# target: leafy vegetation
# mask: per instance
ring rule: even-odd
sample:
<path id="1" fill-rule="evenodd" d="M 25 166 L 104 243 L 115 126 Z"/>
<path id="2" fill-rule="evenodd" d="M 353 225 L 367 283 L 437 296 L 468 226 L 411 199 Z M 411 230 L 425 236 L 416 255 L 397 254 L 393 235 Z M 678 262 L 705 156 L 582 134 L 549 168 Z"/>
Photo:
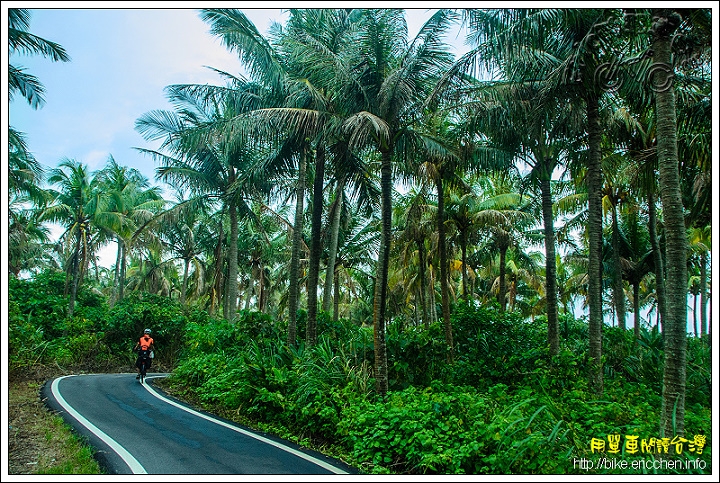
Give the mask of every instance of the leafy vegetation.
<path id="1" fill-rule="evenodd" d="M 394 364 L 389 376 L 390 390 L 384 399 L 373 392 L 373 353 L 369 329 L 346 319 L 335 321 L 321 312 L 318 344 L 308 350 L 303 344 L 289 350 L 284 340 L 285 324 L 257 311 L 242 311 L 234 323 L 156 296 L 133 294 L 112 308 L 92 306 L 96 300 L 81 289 L 77 311 L 54 327 L 52 305 L 62 298 L 58 275 L 45 274 L 32 281 L 13 280 L 10 294 L 13 306 L 10 319 L 11 370 L 48 362 L 103 364 L 104 359 L 113 357 L 120 368 L 132 366 L 128 346 L 143 326 L 157 327 L 158 361 L 173 370 L 164 387 L 217 413 L 241 415 L 241 420 L 308 445 L 331 451 L 369 473 L 436 474 L 581 474 L 577 458 L 597 458 L 590 448 L 592 438 L 606 440 L 608 435 L 636 436 L 648 439 L 659 434 L 662 374 L 662 336 L 655 330 L 643 329 L 637 341 L 630 330 L 605 328 L 607 390 L 602 399 L 596 399 L 588 386 L 589 369 L 585 323 L 576 319 L 566 320 L 567 333 L 558 356 L 550 357 L 547 349 L 540 349 L 546 330 L 544 319 L 524 323 L 516 314 L 465 304 L 454 307 L 453 322 L 458 357 L 451 367 L 447 362 L 447 351 L 442 344 L 432 344 L 432 334 L 442 334 L 440 322 L 427 329 L 391 325 L 388 332 L 388 349 Z M 705 435 L 709 439 L 700 458 L 711 468 L 710 350 L 701 339 L 689 339 L 686 436 Z M 80 334 L 63 328 L 79 324 L 88 309 L 95 309 L 94 328 Z M 70 358 L 74 346 L 83 357 Z M 641 456 L 623 455 L 629 462 Z"/>
<path id="2" fill-rule="evenodd" d="M 46 175 L 20 134 L 10 130 L 9 371 L 16 374 L 40 364 L 111 370 L 132 365 L 132 341 L 146 327 L 153 328 L 158 367 L 171 372 L 166 388 L 209 409 L 338 455 L 370 474 L 454 474 L 711 473 L 711 357 L 707 313 L 710 273 L 710 9 L 502 9 L 437 10 L 411 40 L 402 9 L 292 9 L 286 26 L 263 38 L 239 9 L 203 9 L 199 16 L 251 72 L 250 79 L 228 76 L 225 86 L 171 85 L 167 89 L 172 111 L 149 111 L 135 122 L 138 132 L 161 147 L 142 152 L 158 162 L 157 178 L 174 190 L 175 201 L 164 200 L 146 178 L 109 158 L 106 167 L 93 174 L 79 161 L 66 159 Z M 454 60 L 442 35 L 461 19 L 469 29 L 470 53 Z M 11 49 L 21 48 L 28 26 L 27 10 L 14 9 Z M 98 249 L 116 243 L 116 263 L 109 269 L 96 266 Z M 638 464 L 668 458 L 701 461 L 689 469 Z M 37 103 L 37 92 L 21 88 L 24 77 L 13 69 L 10 90 Z M 46 236 L 49 222 L 64 228 L 57 244 Z M 694 332 L 687 331 L 689 296 L 701 306 L 693 310 Z M 623 459 L 629 467 L 607 467 L 606 456 Z"/>

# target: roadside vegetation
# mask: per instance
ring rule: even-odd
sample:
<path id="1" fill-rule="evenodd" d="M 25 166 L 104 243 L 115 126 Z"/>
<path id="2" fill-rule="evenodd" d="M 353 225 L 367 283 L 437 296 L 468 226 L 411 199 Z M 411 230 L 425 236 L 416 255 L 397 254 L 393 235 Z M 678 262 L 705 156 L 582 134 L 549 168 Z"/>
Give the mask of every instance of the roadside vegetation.
<path id="1" fill-rule="evenodd" d="M 46 380 L 58 374 L 57 369 L 42 368 L 37 366 L 25 368 L 32 372 L 29 379 L 16 376 L 8 381 L 8 440 L 7 444 L 8 464 L 8 473 L 14 475 L 42 475 L 75 474 L 92 475 L 105 474 L 94 456 L 94 450 L 81 438 L 76 435 L 60 416 L 49 410 L 41 400 L 39 390 Z"/>
<path id="2" fill-rule="evenodd" d="M 321 312 L 317 345 L 308 351 L 302 344 L 290 351 L 284 342 L 286 324 L 260 312 L 240 311 L 233 323 L 152 294 L 134 293 L 111 309 L 87 287 L 80 290 L 74 317 L 55 317 L 68 300 L 62 293 L 63 274 L 49 272 L 30 280 L 10 281 L 10 380 L 39 367 L 54 367 L 53 371 L 132 371 L 134 341 L 144 327 L 152 327 L 157 346 L 157 371 L 172 372 L 158 386 L 191 404 L 253 428 L 263 430 L 339 458 L 369 474 L 588 474 L 578 466 L 579 457 L 597 461 L 600 455 L 590 449 L 593 438 L 607 442 L 609 436 L 659 437 L 662 375 L 662 336 L 655 330 L 643 330 L 638 340 L 632 331 L 605 328 L 606 392 L 599 399 L 588 389 L 587 324 L 571 318 L 562 318 L 562 346 L 558 355 L 550 358 L 541 343 L 547 331 L 543 317 L 525 323 L 516 315 L 459 303 L 453 310 L 453 327 L 456 338 L 455 363 L 447 364 L 448 349 L 437 341 L 443 328 L 438 324 L 425 328 L 393 323 L 388 328 L 388 357 L 394 362 L 389 373 L 389 394 L 383 398 L 374 393 L 372 329 L 345 319 L 335 321 Z M 700 455 L 685 444 L 683 455 L 672 455 L 673 459 L 702 459 L 703 469 L 670 473 L 710 474 L 711 470 L 710 350 L 705 340 L 689 338 L 686 438 L 707 437 Z M 59 463 L 42 471 L 93 472 L 85 462 L 89 450 L 65 441 L 65 430 L 54 416 L 34 420 L 32 430 L 77 457 L 79 463 Z M 10 385 L 11 397 L 38 400 L 38 382 Z M 621 444 L 619 457 L 627 460 L 652 458 L 647 453 L 630 455 Z M 639 473 L 614 469 L 593 474 Z M 298 319 L 301 331 L 306 315 L 301 312 Z"/>

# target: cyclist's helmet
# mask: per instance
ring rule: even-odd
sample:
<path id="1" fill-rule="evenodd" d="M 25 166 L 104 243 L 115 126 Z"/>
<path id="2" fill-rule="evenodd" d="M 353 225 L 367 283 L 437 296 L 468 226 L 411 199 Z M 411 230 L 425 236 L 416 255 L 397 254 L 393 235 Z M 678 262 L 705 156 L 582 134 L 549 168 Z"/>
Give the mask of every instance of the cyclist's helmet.
<path id="1" fill-rule="evenodd" d="M 151 332 L 152 331 L 148 328 L 147 327 L 144 331 L 145 334 L 150 334 Z"/>

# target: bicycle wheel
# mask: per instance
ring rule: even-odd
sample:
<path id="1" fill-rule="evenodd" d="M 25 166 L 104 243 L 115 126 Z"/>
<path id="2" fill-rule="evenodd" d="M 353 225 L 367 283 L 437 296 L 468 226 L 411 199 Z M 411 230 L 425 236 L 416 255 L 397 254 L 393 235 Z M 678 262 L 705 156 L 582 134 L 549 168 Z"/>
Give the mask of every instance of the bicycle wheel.
<path id="1" fill-rule="evenodd" d="M 144 359 L 141 363 L 140 379 L 140 383 L 143 384 L 145 379 L 146 373 L 146 362 Z"/>

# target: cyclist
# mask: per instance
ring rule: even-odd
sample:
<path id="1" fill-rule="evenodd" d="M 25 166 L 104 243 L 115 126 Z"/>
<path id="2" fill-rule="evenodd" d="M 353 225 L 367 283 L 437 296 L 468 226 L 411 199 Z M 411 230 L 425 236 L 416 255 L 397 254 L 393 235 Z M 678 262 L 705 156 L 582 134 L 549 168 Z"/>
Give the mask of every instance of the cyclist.
<path id="1" fill-rule="evenodd" d="M 147 351 L 146 354 L 150 354 L 154 349 L 154 341 L 150 334 L 151 334 L 151 330 L 147 327 L 135 346 L 133 350 L 138 352 L 138 357 L 136 360 L 136 368 L 138 372 L 136 379 L 140 379 L 140 366 L 141 356 L 142 351 Z M 146 370 L 149 369 L 152 363 L 152 358 L 147 356 L 147 363 Z"/>

